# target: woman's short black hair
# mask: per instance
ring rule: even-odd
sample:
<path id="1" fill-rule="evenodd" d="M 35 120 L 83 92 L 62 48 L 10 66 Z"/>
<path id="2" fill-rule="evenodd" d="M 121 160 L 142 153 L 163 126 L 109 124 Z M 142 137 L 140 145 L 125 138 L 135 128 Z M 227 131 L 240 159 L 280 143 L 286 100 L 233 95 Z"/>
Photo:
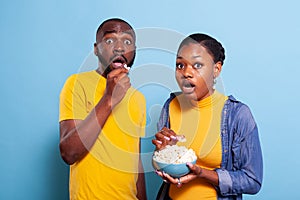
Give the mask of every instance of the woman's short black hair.
<path id="1" fill-rule="evenodd" d="M 208 35 L 200 33 L 194 33 L 185 38 L 180 44 L 178 51 L 185 45 L 189 44 L 190 43 L 197 43 L 205 47 L 208 52 L 213 58 L 214 62 L 216 63 L 220 61 L 222 64 L 222 66 L 225 59 L 225 50 L 220 42 Z"/>

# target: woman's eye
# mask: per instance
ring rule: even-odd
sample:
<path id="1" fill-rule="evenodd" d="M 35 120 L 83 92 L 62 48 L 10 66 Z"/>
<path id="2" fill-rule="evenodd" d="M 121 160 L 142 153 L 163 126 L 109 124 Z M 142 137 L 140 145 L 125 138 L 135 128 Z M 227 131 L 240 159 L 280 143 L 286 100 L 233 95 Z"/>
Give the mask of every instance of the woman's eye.
<path id="1" fill-rule="evenodd" d="M 195 63 L 194 66 L 195 69 L 199 69 L 202 68 L 202 64 L 198 63 Z"/>
<path id="2" fill-rule="evenodd" d="M 105 43 L 108 44 L 112 44 L 113 43 L 113 39 L 109 38 L 105 40 Z"/>
<path id="3" fill-rule="evenodd" d="M 132 44 L 131 40 L 126 39 L 125 41 L 124 39 L 124 44 L 127 45 L 131 45 Z"/>
<path id="4" fill-rule="evenodd" d="M 185 66 L 181 63 L 177 63 L 176 66 L 178 69 L 183 69 L 184 67 Z"/>

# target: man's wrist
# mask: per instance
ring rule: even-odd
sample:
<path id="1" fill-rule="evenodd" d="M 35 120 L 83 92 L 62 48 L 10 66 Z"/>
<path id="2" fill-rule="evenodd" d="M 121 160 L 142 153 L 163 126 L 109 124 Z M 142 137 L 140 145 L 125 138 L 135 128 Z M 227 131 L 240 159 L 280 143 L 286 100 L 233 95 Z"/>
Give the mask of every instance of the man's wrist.
<path id="1" fill-rule="evenodd" d="M 109 95 L 104 95 L 100 101 L 102 103 L 103 103 L 104 106 L 110 109 L 111 109 L 115 106 L 113 106 L 112 97 Z"/>

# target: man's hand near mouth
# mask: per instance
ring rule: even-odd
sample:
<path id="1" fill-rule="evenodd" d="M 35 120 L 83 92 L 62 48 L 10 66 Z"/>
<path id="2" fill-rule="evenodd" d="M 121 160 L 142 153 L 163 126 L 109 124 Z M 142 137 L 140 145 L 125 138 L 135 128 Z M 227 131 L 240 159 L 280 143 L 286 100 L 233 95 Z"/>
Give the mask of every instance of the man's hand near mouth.
<path id="1" fill-rule="evenodd" d="M 107 80 L 105 94 L 103 95 L 111 99 L 111 104 L 112 108 L 116 105 L 122 100 L 125 95 L 127 91 L 131 86 L 130 79 L 127 74 L 128 72 L 128 70 L 123 67 L 121 67 L 111 71 L 107 76 Z"/>

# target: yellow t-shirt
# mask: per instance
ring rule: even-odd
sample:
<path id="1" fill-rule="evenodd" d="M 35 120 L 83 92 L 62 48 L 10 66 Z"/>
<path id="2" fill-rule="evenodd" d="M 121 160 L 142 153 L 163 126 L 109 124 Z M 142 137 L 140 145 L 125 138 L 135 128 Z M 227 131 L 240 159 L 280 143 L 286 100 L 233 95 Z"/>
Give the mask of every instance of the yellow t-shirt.
<path id="1" fill-rule="evenodd" d="M 139 138 L 145 135 L 146 112 L 146 105 L 144 96 L 135 89 L 130 88 L 121 102 L 113 109 L 95 143 L 89 153 L 81 160 L 70 166 L 70 199 L 74 200 L 91 199 L 136 199 L 136 183 L 138 175 L 139 145 Z M 77 119 L 84 120 L 90 112 L 100 100 L 104 93 L 106 85 L 106 79 L 100 75 L 95 71 L 90 71 L 70 76 L 66 82 L 60 94 L 60 121 L 71 119 Z"/>
<path id="2" fill-rule="evenodd" d="M 221 124 L 221 115 L 224 104 L 227 99 L 227 97 L 216 91 L 212 95 L 198 102 L 198 105 L 193 105 L 185 99 L 182 94 L 170 102 L 170 126 L 176 133 L 185 135 L 187 140 L 185 143 L 178 143 L 178 145 L 184 145 L 195 150 L 197 157 L 197 164 L 204 168 L 213 169 L 220 167 L 222 156 L 222 152 L 220 132 Z M 199 178 L 192 181 L 187 184 L 184 184 L 181 188 L 171 185 L 169 194 L 172 199 L 177 200 L 184 200 L 195 199 L 195 197 L 200 200 L 217 200 L 217 194 L 215 188 L 210 184 Z"/>

